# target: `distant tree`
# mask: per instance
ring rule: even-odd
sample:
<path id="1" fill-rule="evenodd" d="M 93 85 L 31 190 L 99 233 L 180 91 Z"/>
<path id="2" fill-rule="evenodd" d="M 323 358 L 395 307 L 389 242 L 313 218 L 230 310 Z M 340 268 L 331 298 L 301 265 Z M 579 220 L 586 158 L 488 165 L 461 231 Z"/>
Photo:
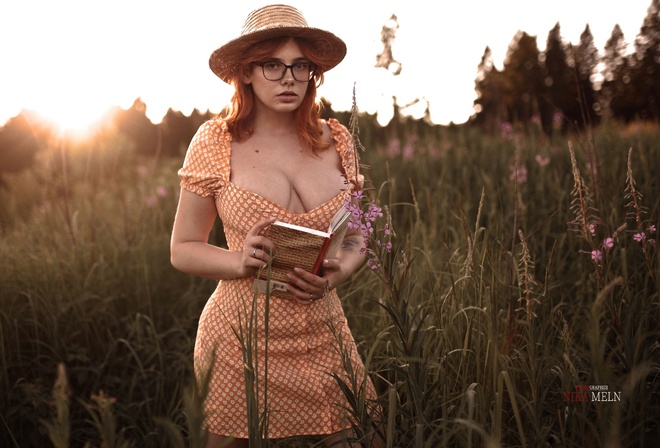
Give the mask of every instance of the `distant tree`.
<path id="1" fill-rule="evenodd" d="M 646 119 L 656 119 L 660 118 L 660 13 L 660 0 L 653 0 L 648 10 L 639 33 L 634 41 L 635 53 L 629 57 L 630 63 L 631 88 L 634 92 L 635 105 L 639 118 Z"/>
<path id="2" fill-rule="evenodd" d="M 603 71 L 602 100 L 605 108 L 613 117 L 629 121 L 633 119 L 636 113 L 633 95 L 630 61 L 626 54 L 627 50 L 627 45 L 622 31 L 618 23 L 614 28 L 604 48 L 603 63 Z"/>
<path id="3" fill-rule="evenodd" d="M 25 112 L 21 112 L 20 114 L 12 118 L 2 127 L 0 127 L 0 187 L 6 186 L 2 176 L 7 173 L 14 173 L 26 169 L 32 165 L 37 154 L 47 143 L 49 137 L 49 133 L 46 129 L 36 125 L 35 122 L 28 117 Z"/>
<path id="4" fill-rule="evenodd" d="M 162 154 L 166 156 L 175 156 L 180 154 L 185 148 L 194 134 L 195 130 L 194 125 L 191 120 L 179 111 L 175 111 L 170 107 L 158 127 L 161 131 L 162 139 Z"/>
<path id="5" fill-rule="evenodd" d="M 578 92 L 582 106 L 582 110 L 586 124 L 594 125 L 598 123 L 601 112 L 600 105 L 597 99 L 594 83 L 600 58 L 588 23 L 580 37 L 580 43 L 574 50 L 573 55 L 578 81 Z"/>
<path id="6" fill-rule="evenodd" d="M 569 125 L 578 125 L 581 121 L 580 106 L 575 71 L 575 63 L 571 55 L 570 59 L 568 49 L 561 36 L 561 29 L 559 22 L 549 31 L 545 50 L 543 54 L 544 100 L 541 106 L 544 111 L 551 110 L 553 114 L 542 113 L 542 122 L 545 132 L 552 123 L 553 116 L 557 113 L 561 113 L 563 117 L 562 129 L 566 130 Z"/>
<path id="7" fill-rule="evenodd" d="M 495 132 L 499 124 L 507 120 L 507 116 L 506 105 L 504 99 L 506 88 L 503 75 L 493 64 L 492 52 L 490 47 L 486 47 L 480 63 L 477 70 L 477 77 L 475 81 L 475 90 L 477 94 L 477 98 L 474 102 L 476 116 L 474 123 L 479 125 L 488 132 Z"/>
<path id="8" fill-rule="evenodd" d="M 170 108 L 167 112 L 160 124 L 157 125 L 162 137 L 162 155 L 167 156 L 179 156 L 185 153 L 188 146 L 199 126 L 205 121 L 211 118 L 211 114 L 208 111 L 203 114 L 195 108 L 189 117 L 179 111 L 176 111 Z"/>
<path id="9" fill-rule="evenodd" d="M 504 97 L 509 121 L 528 123 L 537 112 L 540 96 L 543 90 L 543 79 L 536 37 L 531 36 L 524 32 L 518 32 L 509 48 L 505 59 L 503 73 Z"/>
<path id="10" fill-rule="evenodd" d="M 161 151 L 161 136 L 156 125 L 153 124 L 146 115 L 146 104 L 138 97 L 128 110 L 118 112 L 115 120 L 118 130 L 126 136 L 133 143 L 135 151 L 144 155 L 159 155 Z"/>

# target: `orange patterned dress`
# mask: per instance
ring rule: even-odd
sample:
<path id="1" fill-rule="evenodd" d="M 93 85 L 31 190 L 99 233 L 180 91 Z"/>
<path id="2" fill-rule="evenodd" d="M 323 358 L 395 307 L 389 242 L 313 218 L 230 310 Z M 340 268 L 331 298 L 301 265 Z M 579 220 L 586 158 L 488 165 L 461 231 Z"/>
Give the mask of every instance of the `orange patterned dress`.
<path id="1" fill-rule="evenodd" d="M 205 402 L 206 424 L 209 431 L 216 434 L 248 438 L 245 366 L 251 365 L 258 383 L 254 387 L 260 413 L 267 415 L 267 438 L 278 438 L 309 434 L 331 434 L 350 427 L 345 409 L 347 403 L 333 374 L 347 380 L 347 360 L 358 375 L 364 375 L 364 367 L 351 334 L 336 289 L 310 305 L 297 303 L 293 300 L 270 297 L 268 307 L 268 325 L 265 324 L 266 298 L 262 293 L 256 296 L 252 289 L 253 277 L 221 281 L 207 303 L 200 317 L 194 355 L 195 372 L 200 382 L 206 374 L 210 374 L 210 388 Z M 191 142 L 183 166 L 179 171 L 182 187 L 196 194 L 214 199 L 230 250 L 241 250 L 247 232 L 260 220 L 272 217 L 295 224 L 325 230 L 334 214 L 341 208 L 354 189 L 361 187 L 352 139 L 346 128 L 333 119 L 328 120 L 335 146 L 341 157 L 344 172 L 348 181 L 347 188 L 325 203 L 306 213 L 296 214 L 273 202 L 233 184 L 230 180 L 231 137 L 223 120 L 215 119 L 202 125 Z M 245 362 L 247 333 L 252 335 L 253 361 Z M 371 383 L 367 381 L 367 395 L 374 399 L 375 392 Z"/>

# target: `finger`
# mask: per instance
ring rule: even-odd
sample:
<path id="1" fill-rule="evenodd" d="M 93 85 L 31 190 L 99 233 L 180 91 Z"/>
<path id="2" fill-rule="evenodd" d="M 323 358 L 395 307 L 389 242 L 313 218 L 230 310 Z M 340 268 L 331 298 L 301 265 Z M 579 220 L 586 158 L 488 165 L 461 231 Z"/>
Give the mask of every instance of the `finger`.
<path id="1" fill-rule="evenodd" d="M 323 268 L 325 272 L 332 271 L 338 271 L 340 268 L 340 263 L 338 259 L 334 258 L 329 258 L 331 259 L 325 259 L 323 262 Z"/>
<path id="2" fill-rule="evenodd" d="M 294 268 L 294 273 L 289 275 L 291 285 L 298 289 L 301 293 L 299 296 L 306 299 L 305 295 L 312 294 L 317 297 L 324 294 L 327 280 L 299 268 Z"/>
<path id="3" fill-rule="evenodd" d="M 254 250 L 263 250 L 263 253 L 271 254 L 274 253 L 275 247 L 273 243 L 264 235 L 264 231 L 276 220 L 274 217 L 257 222 L 247 233 L 244 242 L 244 252 L 250 257 L 265 259 L 264 257 L 260 257 Z"/>
<path id="4" fill-rule="evenodd" d="M 298 290 L 294 292 L 294 297 L 297 302 L 302 304 L 309 305 L 323 298 L 325 295 L 314 295 L 313 293 L 309 293 L 303 292 Z"/>
<path id="5" fill-rule="evenodd" d="M 248 232 L 248 236 L 253 236 L 262 235 L 266 228 L 270 226 L 277 219 L 273 218 L 269 218 L 260 221 L 255 224 L 252 229 Z"/>

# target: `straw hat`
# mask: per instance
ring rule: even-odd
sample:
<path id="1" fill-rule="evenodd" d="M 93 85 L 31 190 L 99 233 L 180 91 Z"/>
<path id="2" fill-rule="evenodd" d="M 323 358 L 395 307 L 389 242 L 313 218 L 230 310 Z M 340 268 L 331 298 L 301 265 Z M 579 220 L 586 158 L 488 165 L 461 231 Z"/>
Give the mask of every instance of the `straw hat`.
<path id="1" fill-rule="evenodd" d="M 325 72 L 336 66 L 344 57 L 346 53 L 346 45 L 342 40 L 330 32 L 308 26 L 307 22 L 300 11 L 290 6 L 277 4 L 266 6 L 249 13 L 239 37 L 225 44 L 213 52 L 208 63 L 212 71 L 225 82 L 229 82 L 232 73 L 236 70 L 245 51 L 252 45 L 261 41 L 276 37 L 287 36 L 304 38 L 312 42 L 323 62 L 320 66 Z"/>

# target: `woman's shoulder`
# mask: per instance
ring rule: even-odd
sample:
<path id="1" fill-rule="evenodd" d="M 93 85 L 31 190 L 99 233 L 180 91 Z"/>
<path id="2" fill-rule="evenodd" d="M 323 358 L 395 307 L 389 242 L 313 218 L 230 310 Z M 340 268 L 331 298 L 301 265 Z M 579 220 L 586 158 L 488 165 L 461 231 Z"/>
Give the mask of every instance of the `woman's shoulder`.
<path id="1" fill-rule="evenodd" d="M 201 124 L 190 142 L 186 155 L 186 160 L 191 162 L 204 164 L 219 165 L 224 165 L 227 158 L 230 152 L 231 135 L 228 131 L 227 126 L 224 120 L 220 118 L 214 118 L 206 121 Z"/>
<path id="2" fill-rule="evenodd" d="M 231 141 L 231 134 L 229 133 L 227 125 L 224 119 L 220 117 L 216 117 L 208 120 L 202 123 L 198 128 L 196 136 L 200 136 L 207 137 Z"/>
<path id="3" fill-rule="evenodd" d="M 335 145 L 340 153 L 343 153 L 350 149 L 353 145 L 353 140 L 351 135 L 347 128 L 336 119 L 334 118 L 329 118 L 326 120 L 321 120 L 324 133 L 324 139 L 326 143 Z"/>
<path id="4" fill-rule="evenodd" d="M 330 130 L 330 134 L 337 151 L 341 158 L 343 168 L 347 178 L 355 188 L 362 188 L 363 177 L 359 172 L 359 159 L 355 149 L 352 135 L 347 128 L 336 119 L 330 118 L 324 122 L 324 129 L 326 125 Z"/>
<path id="5" fill-rule="evenodd" d="M 202 123 L 191 141 L 182 167 L 178 172 L 181 179 L 181 186 L 202 196 L 214 195 L 225 185 L 229 178 L 229 152 L 231 138 L 224 120 L 215 118 Z"/>
<path id="6" fill-rule="evenodd" d="M 329 118 L 326 120 L 322 120 L 323 126 L 329 128 L 331 137 L 335 140 L 339 138 L 343 138 L 350 137 L 350 134 L 347 128 L 342 124 L 335 118 Z"/>

